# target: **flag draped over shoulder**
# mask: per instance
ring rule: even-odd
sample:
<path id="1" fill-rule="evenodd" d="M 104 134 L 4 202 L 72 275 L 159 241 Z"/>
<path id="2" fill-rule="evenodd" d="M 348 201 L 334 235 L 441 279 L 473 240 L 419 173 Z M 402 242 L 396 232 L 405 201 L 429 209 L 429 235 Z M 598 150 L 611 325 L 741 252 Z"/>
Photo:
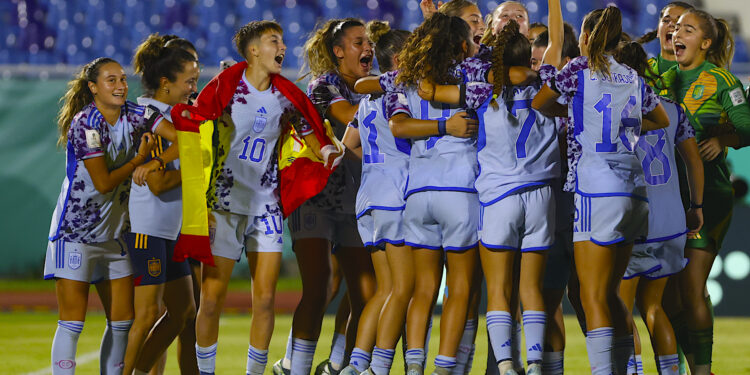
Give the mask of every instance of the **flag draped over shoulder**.
<path id="1" fill-rule="evenodd" d="M 211 80 L 201 92 L 193 106 L 178 104 L 170 111 L 178 135 L 183 197 L 183 224 L 173 257 L 174 261 L 182 261 L 189 257 L 210 265 L 214 265 L 210 249 L 207 195 L 210 185 L 211 170 L 213 165 L 212 138 L 214 125 L 232 99 L 247 65 L 246 61 L 229 67 Z M 326 168 L 325 163 L 313 150 L 307 147 L 291 126 L 284 126 L 279 144 L 279 192 L 284 218 L 308 199 L 322 191 L 333 169 Z M 344 149 L 335 137 L 329 125 L 325 124 L 309 98 L 292 82 L 280 75 L 272 74 L 271 85 L 279 91 L 294 105 L 311 127 L 324 156 Z M 190 116 L 183 116 L 188 111 Z"/>

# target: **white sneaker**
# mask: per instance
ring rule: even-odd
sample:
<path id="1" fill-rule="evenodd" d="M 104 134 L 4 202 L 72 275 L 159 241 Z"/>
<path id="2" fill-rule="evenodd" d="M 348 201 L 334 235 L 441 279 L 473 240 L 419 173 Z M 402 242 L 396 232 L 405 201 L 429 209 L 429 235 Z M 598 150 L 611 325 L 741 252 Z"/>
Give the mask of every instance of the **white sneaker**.
<path id="1" fill-rule="evenodd" d="M 542 365 L 539 363 L 533 363 L 528 366 L 527 372 L 526 370 L 526 375 L 542 375 Z"/>

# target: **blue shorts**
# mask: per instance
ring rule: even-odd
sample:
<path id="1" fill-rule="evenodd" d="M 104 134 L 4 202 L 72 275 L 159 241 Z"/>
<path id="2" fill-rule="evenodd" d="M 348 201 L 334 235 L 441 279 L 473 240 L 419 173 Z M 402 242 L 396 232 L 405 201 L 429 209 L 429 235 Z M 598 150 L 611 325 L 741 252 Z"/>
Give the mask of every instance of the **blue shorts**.
<path id="1" fill-rule="evenodd" d="M 543 289 L 565 289 L 569 279 L 574 261 L 573 252 L 573 229 L 572 225 L 575 210 L 573 193 L 555 189 L 556 212 L 555 241 L 549 252 L 548 252 Z"/>
<path id="2" fill-rule="evenodd" d="M 555 201 L 552 189 L 548 184 L 510 195 L 490 205 L 481 207 L 481 214 L 479 235 L 481 243 L 488 249 L 505 250 L 536 251 L 549 250 L 554 242 L 555 222 Z"/>
<path id="3" fill-rule="evenodd" d="M 190 267 L 187 261 L 177 262 L 172 260 L 176 240 L 170 240 L 154 236 L 136 233 L 127 233 L 124 237 L 127 244 L 133 269 L 134 282 L 135 286 L 150 285 L 159 285 L 187 276 L 191 274 Z"/>
<path id="4" fill-rule="evenodd" d="M 648 221 L 649 211 L 648 202 L 637 198 L 620 196 L 588 197 L 575 193 L 574 235 L 573 242 L 591 241 L 600 246 L 606 246 L 616 244 L 626 244 L 645 239 L 648 233 Z"/>
<path id="5" fill-rule="evenodd" d="M 404 244 L 403 215 L 403 209 L 393 210 L 372 209 L 363 214 L 357 219 L 358 228 L 363 244 L 368 247 L 375 247 L 383 250 L 386 242 L 395 245 L 400 245 Z"/>
<path id="6" fill-rule="evenodd" d="M 678 235 L 680 236 L 663 241 L 640 243 L 634 245 L 633 252 L 625 274 L 623 278 L 628 279 L 641 276 L 651 279 L 656 279 L 669 276 L 678 273 L 686 266 L 688 261 L 684 256 L 684 250 L 687 238 L 685 234 Z"/>
<path id="7" fill-rule="evenodd" d="M 411 247 L 437 250 L 442 248 L 447 251 L 463 251 L 477 246 L 478 241 L 479 201 L 476 193 L 449 191 L 424 191 L 410 195 L 407 199 L 404 211 L 404 225 L 405 243 Z"/>

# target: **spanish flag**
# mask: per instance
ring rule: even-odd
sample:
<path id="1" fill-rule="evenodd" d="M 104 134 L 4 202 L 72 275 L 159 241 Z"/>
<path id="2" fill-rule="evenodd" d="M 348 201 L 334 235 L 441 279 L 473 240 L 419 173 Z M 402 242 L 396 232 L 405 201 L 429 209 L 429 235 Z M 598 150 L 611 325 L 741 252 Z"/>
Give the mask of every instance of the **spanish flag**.
<path id="1" fill-rule="evenodd" d="M 246 61 L 229 67 L 211 80 L 201 92 L 193 106 L 178 104 L 171 111 L 172 119 L 178 134 L 183 198 L 183 224 L 173 257 L 174 261 L 183 261 L 189 257 L 210 265 L 214 265 L 210 248 L 208 220 L 209 214 L 207 199 L 214 160 L 212 141 L 215 125 L 233 96 L 247 66 Z M 289 215 L 305 201 L 323 190 L 336 163 L 329 169 L 311 148 L 304 144 L 291 125 L 286 123 L 279 143 L 279 192 L 284 218 Z M 271 85 L 283 94 L 299 111 L 311 127 L 321 149 L 321 154 L 326 157 L 332 153 L 343 151 L 343 147 L 333 134 L 330 125 L 324 122 L 311 101 L 295 84 L 282 76 L 273 74 L 271 78 Z"/>

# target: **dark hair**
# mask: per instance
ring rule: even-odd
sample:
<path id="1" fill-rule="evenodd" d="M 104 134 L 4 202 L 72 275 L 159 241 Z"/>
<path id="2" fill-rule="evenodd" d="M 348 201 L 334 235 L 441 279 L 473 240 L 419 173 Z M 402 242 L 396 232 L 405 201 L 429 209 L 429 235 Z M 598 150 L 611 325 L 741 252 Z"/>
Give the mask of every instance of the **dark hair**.
<path id="1" fill-rule="evenodd" d="M 671 7 L 679 7 L 687 10 L 694 9 L 694 5 L 681 1 L 673 1 L 664 6 L 660 12 L 659 18 L 660 22 L 663 17 L 666 10 Z M 657 38 L 658 34 L 658 27 L 653 30 L 649 32 L 638 38 L 637 42 L 643 44 L 650 42 Z"/>
<path id="2" fill-rule="evenodd" d="M 310 73 L 315 77 L 319 76 L 327 72 L 334 71 L 338 68 L 338 60 L 333 51 L 333 46 L 340 46 L 343 38 L 346 34 L 346 30 L 352 27 L 365 27 L 364 23 L 360 19 L 354 18 L 346 18 L 342 19 L 332 19 L 323 24 L 323 26 L 314 31 L 304 45 L 307 63 L 310 69 Z"/>
<path id="3" fill-rule="evenodd" d="M 381 72 L 390 71 L 396 68 L 392 63 L 392 57 L 399 52 L 411 33 L 404 30 L 392 30 L 388 22 L 373 20 L 367 23 L 366 28 L 369 39 L 375 44 L 375 52 L 378 64 Z"/>
<path id="4" fill-rule="evenodd" d="M 563 26 L 564 30 L 564 34 L 563 47 L 561 52 L 561 56 L 563 59 L 567 57 L 571 59 L 580 56 L 580 51 L 577 38 L 574 30 L 572 26 L 566 22 Z M 532 43 L 533 47 L 546 47 L 549 43 L 549 31 L 543 31 Z"/>
<path id="5" fill-rule="evenodd" d="M 589 31 L 589 37 L 588 41 L 589 47 L 589 67 L 592 71 L 600 73 L 604 75 L 609 75 L 609 64 L 605 52 L 612 51 L 617 48 L 622 35 L 622 19 L 620 10 L 616 7 L 610 6 L 604 9 L 598 9 L 591 12 L 584 17 L 582 32 Z"/>
<path id="6" fill-rule="evenodd" d="M 492 59 L 493 63 L 491 68 L 493 75 L 493 94 L 498 95 L 503 92 L 504 88 L 510 84 L 510 80 L 508 76 L 509 67 L 514 66 L 521 66 L 530 67 L 531 55 L 531 44 L 526 36 L 520 33 L 519 24 L 514 20 L 510 20 L 503 28 L 499 34 L 492 40 Z"/>
<path id="7" fill-rule="evenodd" d="M 105 64 L 113 62 L 119 64 L 116 60 L 105 57 L 100 57 L 83 66 L 81 70 L 76 75 L 74 79 L 68 82 L 68 90 L 60 100 L 62 104 L 57 116 L 57 125 L 59 133 L 58 142 L 58 146 L 62 146 L 67 142 L 70 125 L 77 113 L 81 111 L 85 106 L 94 101 L 94 96 L 91 92 L 88 86 L 89 82 L 96 82 L 100 72 L 100 68 Z"/>
<path id="8" fill-rule="evenodd" d="M 710 14 L 704 11 L 695 9 L 691 9 L 682 14 L 693 14 L 700 19 L 699 27 L 704 34 L 704 38 L 711 40 L 711 44 L 706 54 L 706 60 L 721 68 L 728 68 L 731 64 L 734 53 L 735 43 L 729 25 L 726 20 L 719 18 L 715 18 Z"/>
<path id="9" fill-rule="evenodd" d="M 450 74 L 450 68 L 466 57 L 463 47 L 463 43 L 470 43 L 470 29 L 468 25 L 463 19 L 438 12 L 426 20 L 418 27 L 414 31 L 408 39 L 399 54 L 399 73 L 397 77 L 397 82 L 415 86 L 420 79 L 427 78 L 438 84 L 454 83 L 458 82 L 457 78 Z"/>
<path id="10" fill-rule="evenodd" d="M 187 62 L 197 62 L 195 55 L 183 48 L 177 46 L 179 42 L 175 42 L 174 38 L 166 40 L 166 36 L 160 36 L 157 32 L 148 36 L 137 48 L 133 58 L 133 65 L 135 73 L 143 75 L 141 80 L 145 93 L 151 97 L 160 88 L 160 80 L 163 76 L 171 82 L 175 82 L 177 74 L 183 71 L 184 64 Z M 166 46 L 170 42 L 174 43 L 170 46 Z"/>
<path id="11" fill-rule="evenodd" d="M 277 32 L 283 35 L 283 29 L 276 21 L 261 20 L 263 21 L 251 21 L 239 29 L 233 38 L 238 53 L 247 60 L 247 56 L 245 56 L 245 51 L 248 45 L 267 32 Z"/>
<path id="12" fill-rule="evenodd" d="M 475 2 L 467 0 L 451 0 L 444 3 L 437 11 L 449 16 L 453 16 L 460 17 L 464 9 L 471 6 L 478 6 Z"/>
<path id="13" fill-rule="evenodd" d="M 622 41 L 617 49 L 613 54 L 614 59 L 619 63 L 628 66 L 637 72 L 640 77 L 654 77 L 659 75 L 653 72 L 648 61 L 648 56 L 641 44 L 635 41 Z"/>
<path id="14" fill-rule="evenodd" d="M 181 48 L 190 52 L 195 52 L 197 56 L 197 50 L 195 46 L 188 40 L 177 36 L 172 34 L 168 34 L 163 36 L 163 40 L 165 41 L 164 47 L 176 47 Z"/>
<path id="15" fill-rule="evenodd" d="M 543 23 L 539 22 L 534 22 L 529 25 L 529 29 L 531 29 L 537 27 L 542 27 L 546 29 L 544 30 L 548 30 L 548 26 Z"/>

